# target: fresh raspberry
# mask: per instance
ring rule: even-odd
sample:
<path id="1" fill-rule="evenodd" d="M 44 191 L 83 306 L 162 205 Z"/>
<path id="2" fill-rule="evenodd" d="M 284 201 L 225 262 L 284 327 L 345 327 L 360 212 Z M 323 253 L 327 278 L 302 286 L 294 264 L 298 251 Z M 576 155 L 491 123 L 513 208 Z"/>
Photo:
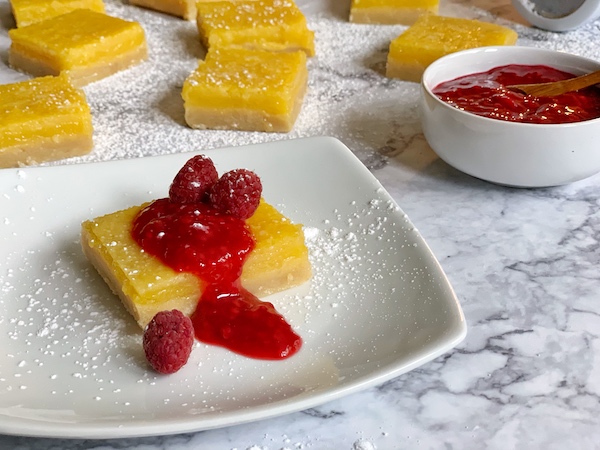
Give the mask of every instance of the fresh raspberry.
<path id="1" fill-rule="evenodd" d="M 150 364 L 157 372 L 165 374 L 170 374 L 175 372 L 185 365 L 191 352 L 194 339 L 194 332 L 192 323 L 190 318 L 186 316 L 178 310 L 158 312 L 148 325 L 144 333 L 143 340 L 143 346 L 147 360 Z"/>
<path id="2" fill-rule="evenodd" d="M 218 180 L 218 173 L 211 159 L 203 155 L 197 155 L 187 161 L 174 178 L 169 190 L 169 198 L 176 203 L 194 203 L 203 201 L 209 188 Z"/>
<path id="3" fill-rule="evenodd" d="M 230 214 L 244 220 L 252 216 L 256 210 L 260 201 L 262 190 L 262 184 L 260 178 L 252 171 L 245 169 L 237 169 L 224 173 L 209 191 L 209 203 L 218 210 L 225 213 Z"/>

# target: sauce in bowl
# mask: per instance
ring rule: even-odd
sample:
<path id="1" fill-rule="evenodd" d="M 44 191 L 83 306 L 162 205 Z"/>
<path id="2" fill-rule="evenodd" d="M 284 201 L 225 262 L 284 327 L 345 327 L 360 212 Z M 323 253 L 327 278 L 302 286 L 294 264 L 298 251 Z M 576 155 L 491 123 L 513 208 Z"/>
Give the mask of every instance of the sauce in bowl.
<path id="1" fill-rule="evenodd" d="M 587 121 L 600 117 L 600 88 L 592 87 L 552 97 L 535 97 L 510 90 L 506 86 L 518 84 L 528 84 L 559 81 L 575 77 L 575 75 L 543 65 L 521 65 L 513 64 L 494 68 L 486 72 L 476 73 L 460 77 L 440 84 L 433 89 L 433 93 L 443 101 L 459 109 L 489 118 L 515 122 L 546 124 L 558 124 Z"/>

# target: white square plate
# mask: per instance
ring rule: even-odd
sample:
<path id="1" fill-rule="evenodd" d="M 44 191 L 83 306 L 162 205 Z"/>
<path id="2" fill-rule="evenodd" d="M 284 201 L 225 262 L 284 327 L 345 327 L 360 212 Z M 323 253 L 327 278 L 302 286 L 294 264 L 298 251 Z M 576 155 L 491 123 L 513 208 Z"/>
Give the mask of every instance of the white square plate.
<path id="1" fill-rule="evenodd" d="M 161 376 L 147 368 L 141 344 L 141 332 L 84 257 L 78 244 L 81 221 L 166 195 L 171 179 L 192 153 L 93 164 L 0 170 L 0 257 L 3 264 L 0 285 L 0 433 L 52 437 L 103 438 L 181 433 L 236 424 L 305 409 L 383 382 L 422 365 L 452 348 L 466 336 L 466 326 L 460 305 L 436 259 L 409 220 L 375 178 L 343 144 L 332 138 L 312 138 L 206 151 L 221 172 L 242 167 L 256 171 L 263 181 L 265 198 L 293 220 L 304 224 L 315 277 L 304 286 L 269 298 L 303 338 L 304 346 L 298 354 L 285 361 L 264 361 L 245 358 L 224 349 L 197 343 L 188 364 L 175 375 Z"/>

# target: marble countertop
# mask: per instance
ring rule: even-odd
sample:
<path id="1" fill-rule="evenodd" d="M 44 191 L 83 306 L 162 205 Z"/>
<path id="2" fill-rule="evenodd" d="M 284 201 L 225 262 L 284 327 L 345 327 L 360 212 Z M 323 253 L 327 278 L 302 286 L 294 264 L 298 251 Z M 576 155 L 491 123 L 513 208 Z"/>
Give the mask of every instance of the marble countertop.
<path id="1" fill-rule="evenodd" d="M 196 61 L 192 56 L 201 52 L 192 24 L 108 1 L 109 12 L 138 20 L 145 26 L 152 52 L 161 53 L 166 41 L 178 49 L 165 70 L 157 57 L 142 66 L 85 88 L 94 116 L 96 146 L 92 154 L 60 163 L 73 164 L 211 148 L 327 134 L 343 141 L 375 175 L 417 227 L 441 263 L 462 305 L 468 326 L 467 338 L 450 352 L 421 367 L 385 383 L 311 409 L 258 422 L 181 435 L 105 440 L 74 440 L 0 436 L 0 449 L 72 450 L 79 449 L 230 449 L 249 450 L 343 449 L 354 450 L 389 449 L 536 449 L 600 449 L 600 258 L 600 175 L 567 186 L 543 189 L 513 189 L 486 183 L 454 170 L 438 158 L 424 141 L 416 111 L 418 84 L 386 79 L 383 75 L 388 42 L 405 28 L 401 26 L 366 26 L 347 23 L 349 0 L 298 0 L 316 34 L 317 54 L 310 62 L 309 92 L 295 128 L 289 135 L 189 130 L 182 123 L 182 108 L 174 93 Z M 441 14 L 495 21 L 519 32 L 518 45 L 557 49 L 599 59 L 600 21 L 562 35 L 530 28 L 516 13 L 508 0 L 441 0 Z M 8 4 L 0 0 L 0 83 L 26 78 L 6 67 L 7 30 L 12 26 Z M 152 95 L 137 106 L 131 101 L 132 79 L 158 83 Z M 114 86 L 129 86 L 114 103 Z"/>

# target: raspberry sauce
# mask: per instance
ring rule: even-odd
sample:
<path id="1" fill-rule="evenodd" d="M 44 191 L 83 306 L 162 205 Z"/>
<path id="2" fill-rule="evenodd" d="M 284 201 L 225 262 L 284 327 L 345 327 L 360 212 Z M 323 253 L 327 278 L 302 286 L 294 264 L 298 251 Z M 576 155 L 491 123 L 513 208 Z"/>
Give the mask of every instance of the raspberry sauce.
<path id="1" fill-rule="evenodd" d="M 210 344 L 220 345 L 240 354 L 260 359 L 283 359 L 295 354 L 300 348 L 302 344 L 301 338 L 295 334 L 291 327 L 275 309 L 271 303 L 261 301 L 246 290 L 238 282 L 233 285 L 229 283 L 225 284 L 220 283 L 209 285 L 203 294 L 195 312 L 192 317 L 197 337 L 200 341 Z"/>
<path id="2" fill-rule="evenodd" d="M 433 89 L 433 93 L 446 102 L 460 109 L 489 118 L 516 122 L 546 124 L 557 124 L 585 121 L 600 118 L 600 88 L 592 87 L 552 97 L 537 97 L 508 90 L 506 86 L 518 84 L 530 84 L 565 80 L 576 76 L 544 65 L 518 65 L 514 64 L 494 68 L 486 72 L 471 74 L 439 84 Z"/>
<path id="3" fill-rule="evenodd" d="M 271 303 L 261 301 L 255 296 L 241 287 L 239 280 L 245 260 L 256 244 L 251 232 L 243 220 L 227 214 L 223 214 L 207 204 L 200 203 L 188 204 L 175 203 L 166 198 L 154 201 L 143 209 L 134 220 L 132 236 L 144 251 L 158 258 L 175 271 L 192 273 L 208 284 L 192 317 L 196 339 L 206 343 L 221 346 L 245 356 L 261 359 L 282 359 L 292 356 L 301 348 L 302 341 Z"/>

